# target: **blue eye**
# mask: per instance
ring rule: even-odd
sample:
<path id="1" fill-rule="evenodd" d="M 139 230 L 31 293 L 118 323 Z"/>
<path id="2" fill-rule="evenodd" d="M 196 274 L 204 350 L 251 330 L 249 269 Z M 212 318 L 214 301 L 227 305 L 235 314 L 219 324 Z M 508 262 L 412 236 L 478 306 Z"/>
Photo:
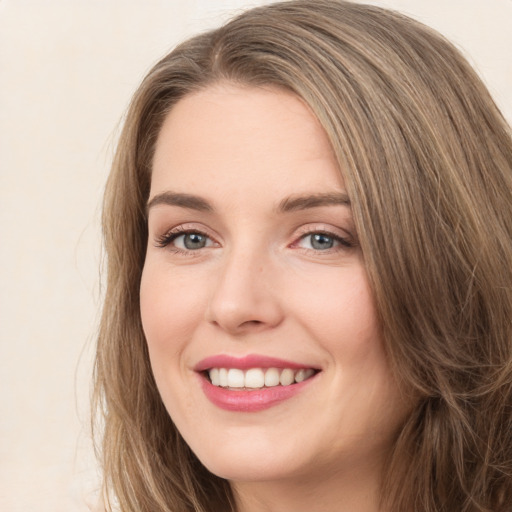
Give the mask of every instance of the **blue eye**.
<path id="1" fill-rule="evenodd" d="M 173 248 L 177 251 L 196 251 L 214 245 L 212 239 L 205 234 L 197 231 L 177 231 L 179 232 L 169 233 L 164 235 L 157 240 L 157 246 L 162 247 L 168 247 Z"/>
<path id="2" fill-rule="evenodd" d="M 342 247 L 349 248 L 353 246 L 351 242 L 348 240 L 336 235 L 324 232 L 312 232 L 301 237 L 297 245 L 302 248 L 315 251 L 327 251 L 331 249 L 342 248 Z"/>
<path id="3" fill-rule="evenodd" d="M 327 250 L 332 248 L 336 245 L 337 241 L 334 236 L 323 233 L 311 233 L 302 238 L 301 243 L 303 247 L 312 249 L 317 250 Z"/>
<path id="4" fill-rule="evenodd" d="M 310 235 L 311 245 L 314 249 L 321 250 L 330 249 L 335 245 L 336 241 L 334 237 L 321 233 L 317 233 Z"/>
<path id="5" fill-rule="evenodd" d="M 176 247 L 181 249 L 190 250 L 196 250 L 204 248 L 212 245 L 211 239 L 205 235 L 201 233 L 197 232 L 190 232 L 178 234 L 169 241 Z"/>

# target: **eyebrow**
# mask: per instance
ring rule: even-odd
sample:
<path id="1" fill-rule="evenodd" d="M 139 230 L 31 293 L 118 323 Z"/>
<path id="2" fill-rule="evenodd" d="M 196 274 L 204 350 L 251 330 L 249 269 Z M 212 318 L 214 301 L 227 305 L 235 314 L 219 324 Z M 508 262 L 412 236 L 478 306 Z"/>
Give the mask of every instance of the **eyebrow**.
<path id="1" fill-rule="evenodd" d="M 317 194 L 292 196 L 284 199 L 279 204 L 277 211 L 282 212 L 287 212 L 303 210 L 324 206 L 330 206 L 337 205 L 350 206 L 350 201 L 348 197 L 345 193 L 319 193 Z M 167 191 L 156 195 L 148 202 L 146 209 L 147 213 L 153 207 L 160 205 L 167 205 L 180 207 L 199 211 L 210 212 L 214 210 L 213 206 L 205 199 L 197 195 Z"/>
<path id="2" fill-rule="evenodd" d="M 350 206 L 350 200 L 347 194 L 343 193 L 318 193 L 320 194 L 315 194 L 303 196 L 292 196 L 281 201 L 278 210 L 284 212 L 303 210 L 316 207 L 337 205 Z"/>
<path id="3" fill-rule="evenodd" d="M 213 211 L 213 208 L 210 203 L 201 197 L 189 194 L 166 191 L 156 195 L 148 202 L 146 209 L 146 213 L 153 207 L 159 205 L 163 205 L 178 206 L 184 208 L 201 211 Z"/>

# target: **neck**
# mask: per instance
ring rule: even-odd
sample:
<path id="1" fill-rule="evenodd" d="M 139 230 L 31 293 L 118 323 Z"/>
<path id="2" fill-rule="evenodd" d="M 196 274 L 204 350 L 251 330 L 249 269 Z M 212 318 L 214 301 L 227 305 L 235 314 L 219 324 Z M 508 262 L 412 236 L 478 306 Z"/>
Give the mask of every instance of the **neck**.
<path id="1" fill-rule="evenodd" d="M 321 479 L 316 480 L 309 475 L 305 478 L 297 478 L 278 481 L 238 482 L 232 483 L 238 512 L 288 512 L 292 510 L 296 512 L 309 512 L 313 510 L 322 510 L 322 512 L 352 512 L 356 510 L 360 512 L 384 512 L 379 506 L 381 481 L 380 472 L 373 468 L 366 467 L 341 474 L 332 472 L 327 479 L 323 471 Z"/>

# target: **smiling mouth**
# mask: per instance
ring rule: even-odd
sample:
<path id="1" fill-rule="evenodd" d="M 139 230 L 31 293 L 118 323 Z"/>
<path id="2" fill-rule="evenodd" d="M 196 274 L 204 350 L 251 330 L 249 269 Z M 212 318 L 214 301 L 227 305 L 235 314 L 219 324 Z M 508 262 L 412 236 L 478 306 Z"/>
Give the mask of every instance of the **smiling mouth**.
<path id="1" fill-rule="evenodd" d="M 303 368 L 299 369 L 285 368 L 251 368 L 244 370 L 236 368 L 210 368 L 203 373 L 212 385 L 231 390 L 258 390 L 277 387 L 290 386 L 307 380 L 314 376 L 319 371 L 312 368 Z"/>

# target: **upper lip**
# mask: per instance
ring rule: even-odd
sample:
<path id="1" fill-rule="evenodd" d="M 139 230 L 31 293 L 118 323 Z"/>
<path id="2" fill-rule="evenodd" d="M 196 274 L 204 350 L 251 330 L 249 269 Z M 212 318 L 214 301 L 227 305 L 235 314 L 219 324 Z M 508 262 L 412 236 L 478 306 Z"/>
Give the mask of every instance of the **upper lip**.
<path id="1" fill-rule="evenodd" d="M 257 354 L 251 354 L 241 357 L 220 354 L 205 358 L 195 365 L 194 370 L 200 372 L 213 368 L 235 368 L 243 370 L 253 368 L 280 368 L 301 369 L 316 368 L 309 364 L 305 364 Z"/>

